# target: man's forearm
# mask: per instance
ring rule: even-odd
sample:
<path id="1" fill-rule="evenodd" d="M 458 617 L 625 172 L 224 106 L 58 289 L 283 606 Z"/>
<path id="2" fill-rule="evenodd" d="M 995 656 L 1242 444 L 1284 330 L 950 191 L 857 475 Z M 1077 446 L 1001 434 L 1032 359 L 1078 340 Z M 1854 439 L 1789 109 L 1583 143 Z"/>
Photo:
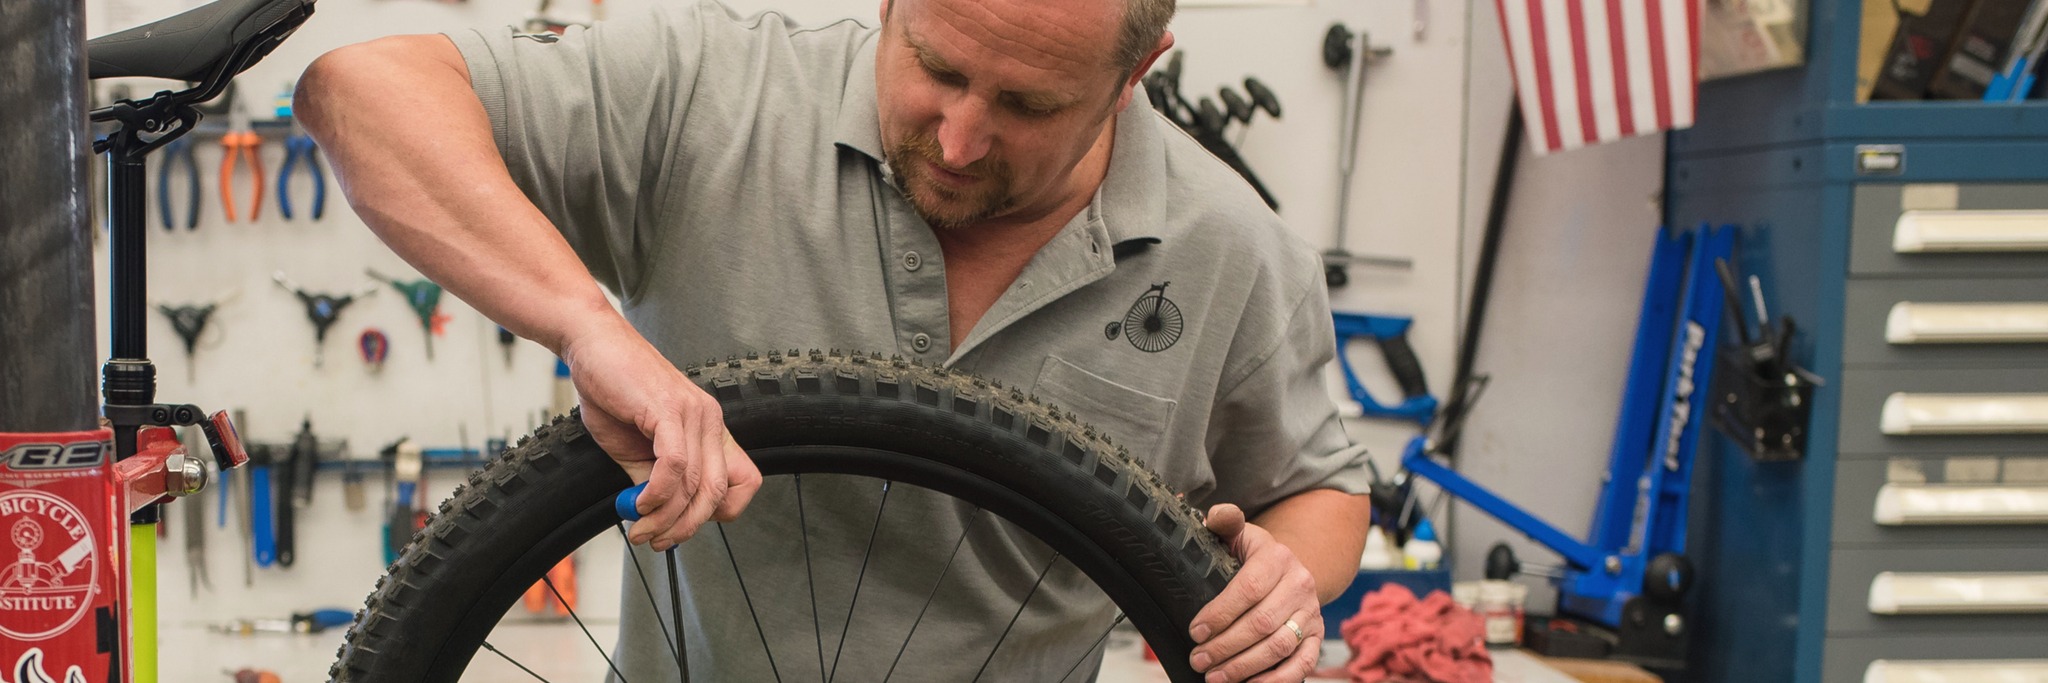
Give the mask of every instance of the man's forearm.
<path id="1" fill-rule="evenodd" d="M 343 48 L 317 59 L 302 78 L 295 102 L 295 114 L 323 148 L 351 205 L 378 237 L 415 268 L 500 324 L 559 353 L 580 332 L 618 329 L 625 324 L 562 237 L 511 179 L 493 141 L 490 122 L 471 87 L 460 54 L 444 36 L 400 36 Z"/>
<path id="2" fill-rule="evenodd" d="M 1370 505 L 1367 497 L 1329 489 L 1312 489 L 1282 500 L 1269 508 L 1252 521 L 1289 548 L 1315 579 L 1319 601 L 1326 603 L 1340 595 L 1355 578 L 1370 517 Z"/>

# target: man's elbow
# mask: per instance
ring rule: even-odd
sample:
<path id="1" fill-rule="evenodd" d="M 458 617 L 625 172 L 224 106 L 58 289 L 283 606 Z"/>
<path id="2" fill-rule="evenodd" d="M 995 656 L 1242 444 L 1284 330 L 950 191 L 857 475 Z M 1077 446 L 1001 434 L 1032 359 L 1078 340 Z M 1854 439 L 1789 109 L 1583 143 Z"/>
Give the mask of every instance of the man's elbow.
<path id="1" fill-rule="evenodd" d="M 333 118 L 329 113 L 364 99 L 411 91 L 425 87 L 467 87 L 467 69 L 452 42 L 442 35 L 408 35 L 387 37 L 346 46 L 327 52 L 313 61 L 299 78 L 294 97 L 294 117 L 317 138 L 327 133 Z"/>

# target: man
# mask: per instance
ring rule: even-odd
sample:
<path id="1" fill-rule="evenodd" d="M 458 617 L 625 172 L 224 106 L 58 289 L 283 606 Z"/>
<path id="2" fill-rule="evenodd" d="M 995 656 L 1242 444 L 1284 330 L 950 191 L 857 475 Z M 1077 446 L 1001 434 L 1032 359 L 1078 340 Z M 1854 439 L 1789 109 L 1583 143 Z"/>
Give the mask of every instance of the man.
<path id="1" fill-rule="evenodd" d="M 795 680 L 959 680 L 994 647 L 984 680 L 1047 680 L 1087 653 L 1113 611 L 1072 568 L 1046 571 L 1047 557 L 961 503 L 817 477 L 768 485 L 724 431 L 718 406 L 674 365 L 758 349 L 830 347 L 887 351 L 999 379 L 1062 405 L 1109 433 L 1208 514 L 1244 568 L 1191 625 L 1193 667 L 1215 681 L 1300 681 L 1311 669 L 1325 628 L 1316 608 L 1348 584 L 1367 523 L 1361 452 L 1347 445 L 1321 380 L 1335 343 L 1317 261 L 1237 177 L 1151 110 L 1135 86 L 1171 43 L 1172 0 L 884 0 L 879 30 L 847 22 L 805 30 L 773 14 L 743 18 L 716 4 L 673 5 L 559 38 L 498 31 L 389 38 L 336 51 L 319 59 L 300 82 L 299 115 L 327 151 L 355 209 L 399 255 L 495 320 L 559 353 L 570 366 L 590 432 L 636 478 L 651 481 L 628 539 L 661 552 L 692 537 L 707 520 L 740 520 L 723 539 L 680 545 L 691 673 L 710 681 Z M 674 663 L 646 606 L 627 600 L 618 666 L 626 680 L 674 678 Z M 912 629 L 907 658 L 844 646 L 844 635 Z M 1039 574 L 1011 643 L 993 646 L 979 630 L 1007 618 Z M 804 627 L 757 635 L 747 614 L 773 614 Z M 839 571 L 805 574 L 810 557 L 842 557 Z M 915 520 L 910 532 L 881 531 L 890 515 Z M 620 296 L 624 316 L 607 304 L 598 283 Z"/>

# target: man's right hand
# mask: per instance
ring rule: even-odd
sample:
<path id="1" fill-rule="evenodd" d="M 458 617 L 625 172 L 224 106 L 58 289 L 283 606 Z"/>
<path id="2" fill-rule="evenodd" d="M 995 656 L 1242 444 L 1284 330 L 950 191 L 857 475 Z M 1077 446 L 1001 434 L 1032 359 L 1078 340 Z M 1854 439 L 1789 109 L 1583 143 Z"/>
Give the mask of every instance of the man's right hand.
<path id="1" fill-rule="evenodd" d="M 636 483 L 648 483 L 636 502 L 642 517 L 628 529 L 629 543 L 647 543 L 658 553 L 692 537 L 707 520 L 731 521 L 741 512 L 761 486 L 761 475 L 747 454 L 732 439 L 725 428 L 720 404 L 681 372 L 621 319 L 618 324 L 581 334 L 564 345 L 562 353 L 581 401 L 583 422 L 595 441 L 623 467 Z"/>

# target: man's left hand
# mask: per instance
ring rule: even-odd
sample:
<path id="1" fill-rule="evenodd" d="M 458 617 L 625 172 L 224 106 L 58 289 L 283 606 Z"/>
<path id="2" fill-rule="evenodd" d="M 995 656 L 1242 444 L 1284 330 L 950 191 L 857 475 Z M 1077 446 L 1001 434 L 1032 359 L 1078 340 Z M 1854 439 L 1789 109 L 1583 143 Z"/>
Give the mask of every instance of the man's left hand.
<path id="1" fill-rule="evenodd" d="M 1304 680 L 1316 664 L 1324 631 L 1315 579 L 1289 548 L 1259 526 L 1247 522 L 1241 508 L 1224 503 L 1210 508 L 1205 525 L 1227 543 L 1231 554 L 1241 562 L 1240 570 L 1223 591 L 1197 614 L 1190 626 L 1190 635 L 1197 644 L 1189 661 L 1195 672 L 1206 672 L 1205 683 L 1297 683 Z"/>

